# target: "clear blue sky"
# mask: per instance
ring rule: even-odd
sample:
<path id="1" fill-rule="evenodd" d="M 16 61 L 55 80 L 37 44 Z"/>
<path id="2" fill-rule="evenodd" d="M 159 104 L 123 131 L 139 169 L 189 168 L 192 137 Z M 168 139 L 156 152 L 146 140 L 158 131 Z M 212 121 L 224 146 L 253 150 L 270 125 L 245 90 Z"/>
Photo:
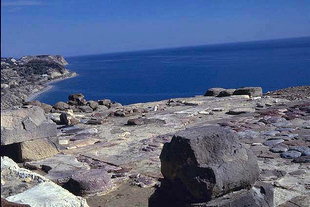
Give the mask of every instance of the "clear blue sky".
<path id="1" fill-rule="evenodd" d="M 310 0 L 1 0 L 1 48 L 2 56 L 17 56 L 36 54 L 59 54 L 67 56 L 147 49 L 209 44 L 229 42 L 285 38 L 292 37 L 310 36 Z"/>

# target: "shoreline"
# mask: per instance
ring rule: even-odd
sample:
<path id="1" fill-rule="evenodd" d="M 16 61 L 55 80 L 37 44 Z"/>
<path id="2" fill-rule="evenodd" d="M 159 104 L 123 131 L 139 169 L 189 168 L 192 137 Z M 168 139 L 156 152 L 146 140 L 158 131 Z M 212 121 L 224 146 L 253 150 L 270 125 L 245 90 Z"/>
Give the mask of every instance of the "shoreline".
<path id="1" fill-rule="evenodd" d="M 50 90 L 54 87 L 52 84 L 68 79 L 73 78 L 78 76 L 79 75 L 75 72 L 73 72 L 69 75 L 71 76 L 63 77 L 61 77 L 61 78 L 49 81 L 43 84 L 44 88 L 43 88 L 37 92 L 31 94 L 24 100 L 27 102 L 35 100 L 37 97 L 46 92 Z"/>

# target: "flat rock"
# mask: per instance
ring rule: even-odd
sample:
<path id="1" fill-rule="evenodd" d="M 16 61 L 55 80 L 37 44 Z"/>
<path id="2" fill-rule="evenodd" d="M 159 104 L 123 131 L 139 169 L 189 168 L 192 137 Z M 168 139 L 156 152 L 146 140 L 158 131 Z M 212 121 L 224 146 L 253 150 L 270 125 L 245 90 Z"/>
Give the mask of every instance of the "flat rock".
<path id="1" fill-rule="evenodd" d="M 278 206 L 281 207 L 305 207 L 310 206 L 310 201 L 309 196 L 297 196 L 293 198 Z"/>
<path id="2" fill-rule="evenodd" d="M 288 150 L 288 146 L 280 143 L 281 144 L 274 145 L 270 150 L 271 152 L 278 153 L 286 152 Z"/>
<path id="3" fill-rule="evenodd" d="M 86 124 L 93 125 L 100 125 L 104 123 L 106 121 L 104 119 L 96 118 L 93 118 L 89 119 L 86 123 Z"/>
<path id="4" fill-rule="evenodd" d="M 310 156 L 310 148 L 305 146 L 293 146 L 289 147 L 290 150 L 294 150 L 302 153 L 302 156 Z"/>
<path id="5" fill-rule="evenodd" d="M 7 157 L 1 157 L 1 179 L 8 182 L 1 182 L 1 197 L 5 197 L 7 201 L 17 203 L 30 205 L 32 207 L 51 206 L 49 207 L 62 206 L 75 207 L 77 206 L 82 207 L 86 207 L 88 206 L 85 199 L 80 197 L 75 196 L 66 190 L 47 179 L 43 176 L 26 169 L 20 167 L 12 160 Z"/>
<path id="6" fill-rule="evenodd" d="M 127 125 L 137 125 L 152 124 L 165 124 L 166 122 L 165 120 L 152 118 L 150 119 L 140 117 L 138 118 L 130 119 L 127 121 Z"/>
<path id="7" fill-rule="evenodd" d="M 28 162 L 24 163 L 26 167 L 32 169 L 40 169 L 45 170 L 42 168 L 48 169 L 46 177 L 57 183 L 63 183 L 67 182 L 76 171 L 81 170 L 89 170 L 90 168 L 88 164 L 80 162 L 73 156 L 72 155 L 58 154 L 53 157 L 38 161 Z"/>
<path id="8" fill-rule="evenodd" d="M 281 157 L 284 158 L 288 159 L 292 159 L 300 157 L 302 154 L 301 152 L 293 150 L 289 150 L 291 151 L 288 151 L 281 153 Z"/>
<path id="9" fill-rule="evenodd" d="M 249 190 L 243 190 L 234 192 L 219 198 L 217 198 L 205 204 L 192 204 L 188 206 L 192 207 L 249 207 L 247 206 L 256 207 L 268 207 L 273 206 L 273 189 L 271 185 L 265 184 L 262 186 L 256 186 Z"/>
<path id="10" fill-rule="evenodd" d="M 291 162 L 298 163 L 310 163 L 310 156 L 302 156 L 300 157 L 296 158 Z"/>
<path id="11" fill-rule="evenodd" d="M 70 179 L 64 186 L 67 189 L 71 192 L 76 195 L 83 195 L 90 194 L 107 191 L 112 185 L 111 180 L 111 176 L 107 173 L 105 169 L 89 169 L 91 170 L 78 171 L 73 174 Z"/>
<path id="12" fill-rule="evenodd" d="M 22 193 L 12 196 L 6 198 L 8 201 L 13 202 L 30 205 L 32 207 L 43 207 L 41 206 L 50 207 L 62 206 L 71 207 L 88 207 L 86 200 L 80 197 L 75 196 L 68 191 L 64 189 L 56 184 L 52 182 L 44 182 Z"/>
<path id="13" fill-rule="evenodd" d="M 280 138 L 276 139 L 270 139 L 264 142 L 263 144 L 266 146 L 272 147 L 281 143 L 285 141 L 284 140 Z"/>
<path id="14" fill-rule="evenodd" d="M 233 115 L 237 115 L 245 113 L 250 113 L 255 112 L 255 108 L 241 107 L 237 108 L 230 109 L 227 113 L 227 114 Z"/>

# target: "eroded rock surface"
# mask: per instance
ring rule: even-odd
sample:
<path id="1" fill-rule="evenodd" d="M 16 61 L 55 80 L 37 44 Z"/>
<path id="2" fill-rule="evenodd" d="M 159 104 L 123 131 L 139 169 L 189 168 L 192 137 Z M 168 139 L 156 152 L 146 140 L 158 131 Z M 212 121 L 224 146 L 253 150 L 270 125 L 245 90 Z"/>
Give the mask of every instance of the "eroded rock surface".
<path id="1" fill-rule="evenodd" d="M 184 193 L 178 196 L 181 198 L 192 197 L 190 201 L 208 201 L 215 197 L 237 190 L 251 188 L 257 179 L 259 174 L 259 170 L 256 158 L 252 152 L 248 150 L 238 142 L 238 137 L 234 133 L 217 126 L 210 126 L 208 127 L 203 127 L 190 129 L 177 133 L 172 139 L 170 143 L 166 143 L 160 156 L 161 162 L 161 170 L 164 177 L 167 181 L 173 183 L 171 185 L 177 188 L 184 188 Z M 175 192 L 181 191 L 179 189 Z"/>
<path id="2" fill-rule="evenodd" d="M 88 207 L 86 200 L 80 197 L 75 196 L 68 191 L 59 186 L 40 175 L 32 172 L 26 169 L 18 167 L 18 165 L 12 160 L 6 157 L 1 157 L 1 197 L 4 197 L 7 201 L 16 203 L 29 205 L 32 207 L 38 207 L 45 206 L 50 207 L 54 206 L 83 207 Z"/>

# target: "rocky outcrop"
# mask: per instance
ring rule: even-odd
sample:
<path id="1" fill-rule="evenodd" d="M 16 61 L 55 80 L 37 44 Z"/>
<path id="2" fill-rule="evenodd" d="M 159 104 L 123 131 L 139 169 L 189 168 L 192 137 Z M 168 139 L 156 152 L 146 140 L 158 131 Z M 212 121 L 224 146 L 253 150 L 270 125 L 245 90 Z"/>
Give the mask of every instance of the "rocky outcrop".
<path id="1" fill-rule="evenodd" d="M 43 111 L 40 107 L 34 106 L 28 106 L 30 107 L 13 110 L 9 110 L 1 111 L 1 145 L 7 145 L 15 143 L 18 143 L 35 139 L 56 136 L 57 134 L 56 125 L 53 123 L 48 121 L 45 116 Z"/>
<path id="2" fill-rule="evenodd" d="M 37 61 L 54 62 L 64 66 L 69 64 L 68 63 L 62 56 L 58 55 L 39 55 L 37 56 L 24 56 L 19 60 L 25 63 L 33 62 Z"/>
<path id="3" fill-rule="evenodd" d="M 47 83 L 52 80 L 71 77 L 76 74 L 69 71 L 64 66 L 68 64 L 63 57 L 58 55 L 54 56 L 50 55 L 40 55 L 38 56 L 25 56 L 17 60 L 13 58 L 1 58 L 1 109 L 7 109 L 11 107 L 16 105 L 20 105 L 26 100 L 28 96 L 41 90 L 45 88 Z"/>
<path id="4" fill-rule="evenodd" d="M 47 157 L 52 156 L 58 153 L 58 151 L 52 143 L 48 139 L 48 138 L 57 136 L 57 131 L 56 124 L 46 119 L 43 109 L 37 106 L 27 106 L 26 108 L 22 108 L 13 110 L 6 110 L 1 112 L 1 155 L 9 156 L 15 160 L 19 162 L 42 159 Z"/>
<path id="5" fill-rule="evenodd" d="M 1 157 L 1 197 L 4 197 L 7 201 L 22 204 L 29 205 L 33 207 L 39 207 L 43 206 L 50 207 L 54 206 L 83 207 L 89 207 L 86 201 L 84 198 L 78 197 L 72 194 L 68 191 L 59 186 L 40 175 L 32 172 L 23 168 L 18 167 L 16 163 L 10 159 L 6 157 Z"/>
<path id="6" fill-rule="evenodd" d="M 205 96 L 210 96 L 225 97 L 235 95 L 247 95 L 252 98 L 255 97 L 260 97 L 263 95 L 261 87 L 242 87 L 244 88 L 232 89 L 216 88 L 212 88 L 208 89 L 204 95 Z"/>

